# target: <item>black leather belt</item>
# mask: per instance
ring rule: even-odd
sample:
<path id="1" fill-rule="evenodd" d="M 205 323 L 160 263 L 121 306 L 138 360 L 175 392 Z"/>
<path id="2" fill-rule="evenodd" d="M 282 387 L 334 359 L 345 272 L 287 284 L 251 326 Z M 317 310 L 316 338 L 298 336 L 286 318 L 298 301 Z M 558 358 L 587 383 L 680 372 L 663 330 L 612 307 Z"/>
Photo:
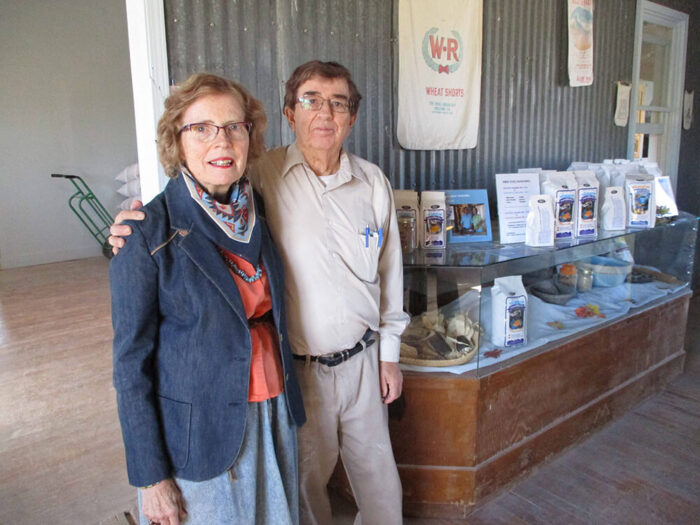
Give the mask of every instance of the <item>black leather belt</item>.
<path id="1" fill-rule="evenodd" d="M 375 341 L 373 337 L 374 332 L 368 328 L 360 341 L 352 348 L 340 351 L 334 353 L 317 356 L 293 355 L 294 358 L 298 360 L 307 360 L 319 363 L 329 367 L 333 367 L 338 365 L 364 350 L 366 348 L 372 345 Z"/>

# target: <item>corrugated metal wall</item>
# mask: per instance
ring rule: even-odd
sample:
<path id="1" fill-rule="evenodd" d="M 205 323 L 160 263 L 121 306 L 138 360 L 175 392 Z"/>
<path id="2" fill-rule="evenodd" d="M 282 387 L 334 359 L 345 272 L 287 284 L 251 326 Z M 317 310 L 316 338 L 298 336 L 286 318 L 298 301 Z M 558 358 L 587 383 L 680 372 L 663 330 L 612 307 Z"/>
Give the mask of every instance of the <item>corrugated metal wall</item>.
<path id="1" fill-rule="evenodd" d="M 631 81 L 636 0 L 597 1 L 594 13 L 594 86 L 575 88 L 566 86 L 566 0 L 484 0 L 482 90 L 478 148 L 470 150 L 432 151 L 410 151 L 401 149 L 396 141 L 398 0 L 166 0 L 166 21 L 171 80 L 179 83 L 193 72 L 205 70 L 237 79 L 252 90 L 265 104 L 270 120 L 268 146 L 289 143 L 293 138 L 281 113 L 285 81 L 297 65 L 312 59 L 335 60 L 347 65 L 364 97 L 357 123 L 347 144 L 348 149 L 380 165 L 396 187 L 417 189 L 488 188 L 491 199 L 495 199 L 494 174 L 534 166 L 563 169 L 573 160 L 598 161 L 607 157 L 625 156 L 627 129 L 613 126 L 616 80 Z"/>

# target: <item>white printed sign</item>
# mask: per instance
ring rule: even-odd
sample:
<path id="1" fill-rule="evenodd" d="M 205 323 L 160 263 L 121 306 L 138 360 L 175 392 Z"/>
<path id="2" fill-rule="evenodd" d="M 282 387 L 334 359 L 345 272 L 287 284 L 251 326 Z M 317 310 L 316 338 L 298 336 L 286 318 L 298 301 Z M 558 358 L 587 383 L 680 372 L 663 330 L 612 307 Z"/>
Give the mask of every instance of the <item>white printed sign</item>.
<path id="1" fill-rule="evenodd" d="M 510 174 L 496 174 L 497 201 L 500 239 L 501 244 L 524 242 L 526 237 L 527 216 L 529 211 L 529 198 L 540 193 L 539 173 L 512 173 Z"/>

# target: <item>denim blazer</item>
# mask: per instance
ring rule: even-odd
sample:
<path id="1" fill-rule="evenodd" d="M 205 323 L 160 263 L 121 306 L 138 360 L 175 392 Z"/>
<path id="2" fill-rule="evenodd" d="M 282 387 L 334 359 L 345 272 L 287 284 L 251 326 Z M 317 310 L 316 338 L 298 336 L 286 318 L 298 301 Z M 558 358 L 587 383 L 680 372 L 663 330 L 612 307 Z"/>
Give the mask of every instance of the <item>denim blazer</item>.
<path id="1" fill-rule="evenodd" d="M 248 404 L 249 374 L 252 349 L 247 319 L 237 287 L 215 246 L 192 226 L 186 200 L 191 198 L 181 177 L 169 182 L 165 190 L 145 206 L 146 220 L 128 222 L 134 232 L 109 266 L 114 336 L 113 356 L 114 379 L 130 484 L 143 486 L 174 476 L 195 481 L 210 479 L 231 468 L 241 448 Z M 272 311 L 279 340 L 287 406 L 292 419 L 298 426 L 304 423 L 305 415 L 285 326 L 283 271 L 281 261 L 269 234 L 261 208 L 256 206 L 256 219 L 262 223 L 261 258 L 267 272 L 272 298 Z"/>

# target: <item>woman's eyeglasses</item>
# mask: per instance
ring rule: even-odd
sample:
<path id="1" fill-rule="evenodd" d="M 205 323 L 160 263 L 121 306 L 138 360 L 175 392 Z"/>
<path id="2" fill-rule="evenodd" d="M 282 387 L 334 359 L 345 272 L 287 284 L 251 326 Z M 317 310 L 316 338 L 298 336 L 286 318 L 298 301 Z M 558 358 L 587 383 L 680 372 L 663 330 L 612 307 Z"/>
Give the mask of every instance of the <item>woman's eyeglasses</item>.
<path id="1" fill-rule="evenodd" d="M 238 141 L 247 139 L 252 128 L 252 122 L 234 122 L 223 126 L 219 126 L 211 123 L 194 123 L 183 126 L 177 133 L 181 133 L 185 131 L 189 132 L 198 140 L 202 142 L 210 142 L 214 140 L 220 130 L 224 130 L 229 140 L 234 141 Z"/>

